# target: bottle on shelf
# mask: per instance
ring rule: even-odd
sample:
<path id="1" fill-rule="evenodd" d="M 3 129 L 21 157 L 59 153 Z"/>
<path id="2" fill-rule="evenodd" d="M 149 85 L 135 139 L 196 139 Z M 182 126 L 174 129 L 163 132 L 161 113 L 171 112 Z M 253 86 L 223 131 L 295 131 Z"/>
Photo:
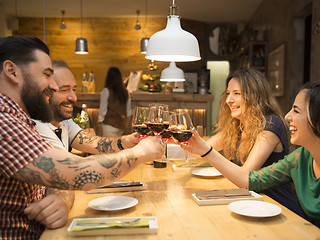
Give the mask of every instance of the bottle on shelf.
<path id="1" fill-rule="evenodd" d="M 89 82 L 87 80 L 87 73 L 83 73 L 82 82 L 82 92 L 88 92 L 88 84 Z"/>
<path id="2" fill-rule="evenodd" d="M 90 129 L 90 125 L 89 116 L 87 109 L 87 105 L 86 104 L 82 104 L 82 109 L 80 115 L 80 127 L 84 129 Z"/>
<path id="3" fill-rule="evenodd" d="M 95 91 L 95 77 L 93 71 L 91 71 L 89 75 L 88 91 L 89 92 L 94 93 Z"/>

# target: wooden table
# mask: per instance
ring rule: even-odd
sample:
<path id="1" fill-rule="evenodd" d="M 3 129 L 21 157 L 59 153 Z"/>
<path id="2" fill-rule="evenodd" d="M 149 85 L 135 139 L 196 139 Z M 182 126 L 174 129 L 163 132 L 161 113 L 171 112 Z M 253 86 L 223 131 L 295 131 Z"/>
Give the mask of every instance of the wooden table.
<path id="1" fill-rule="evenodd" d="M 94 217 L 123 217 L 156 216 L 158 221 L 159 228 L 157 234 L 135 235 L 101 236 L 97 237 L 80 237 L 82 239 L 172 239 L 176 240 L 197 239 L 203 240 L 208 239 L 267 239 L 265 240 L 286 239 L 320 239 L 320 229 L 311 224 L 281 205 L 264 195 L 264 201 L 270 202 L 280 206 L 282 209 L 282 213 L 276 217 L 266 218 L 253 218 L 241 216 L 231 212 L 226 205 L 199 206 L 191 199 L 191 194 L 196 191 L 203 190 L 224 189 L 237 188 L 224 177 L 218 177 L 211 179 L 193 176 L 189 171 L 173 171 L 170 162 L 167 168 L 159 169 L 153 168 L 153 165 L 140 164 L 136 169 L 126 176 L 123 180 L 144 180 L 148 185 L 148 190 L 142 191 L 110 193 L 96 194 L 89 194 L 80 191 L 76 192 L 76 197 L 74 205 L 69 215 L 69 219 L 66 225 L 60 229 L 52 230 L 46 230 L 40 239 L 44 240 L 53 239 L 57 240 L 66 239 L 81 239 L 75 237 L 67 237 L 67 229 L 73 218 Z M 93 210 L 88 207 L 88 203 L 93 199 L 105 196 L 114 196 L 128 196 L 136 198 L 139 202 L 135 207 L 114 212 L 105 212 Z"/>

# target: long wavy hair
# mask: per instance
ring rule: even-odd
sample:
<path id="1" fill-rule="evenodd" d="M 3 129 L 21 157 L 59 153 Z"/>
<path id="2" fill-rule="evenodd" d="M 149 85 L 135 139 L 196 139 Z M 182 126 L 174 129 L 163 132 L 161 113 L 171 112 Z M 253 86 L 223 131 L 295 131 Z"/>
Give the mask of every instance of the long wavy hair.
<path id="1" fill-rule="evenodd" d="M 114 93 L 114 95 L 113 93 L 114 98 L 118 99 L 120 103 L 126 103 L 128 99 L 129 95 L 127 90 L 123 82 L 122 76 L 120 70 L 116 67 L 110 67 L 107 74 L 105 82 L 105 88 L 107 88 Z"/>
<path id="2" fill-rule="evenodd" d="M 251 68 L 247 69 L 241 69 L 234 72 L 233 74 L 229 75 L 226 81 L 226 89 L 220 99 L 220 110 L 217 124 L 214 130 L 222 133 L 223 141 L 224 139 L 223 149 L 225 156 L 229 159 L 237 159 L 243 164 L 246 160 L 254 144 L 259 133 L 264 129 L 266 122 L 266 117 L 270 115 L 275 115 L 281 118 L 285 125 L 280 108 L 275 98 L 272 94 L 269 84 L 265 77 L 261 72 Z M 246 107 L 244 112 L 242 113 L 241 120 L 232 117 L 230 109 L 226 101 L 228 84 L 232 78 L 236 79 L 239 81 L 241 93 Z"/>

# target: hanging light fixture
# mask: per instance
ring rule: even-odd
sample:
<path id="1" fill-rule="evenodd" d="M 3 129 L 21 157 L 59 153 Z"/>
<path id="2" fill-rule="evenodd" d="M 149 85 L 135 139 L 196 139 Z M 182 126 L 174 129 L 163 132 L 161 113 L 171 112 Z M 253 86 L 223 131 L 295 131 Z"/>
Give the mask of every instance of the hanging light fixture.
<path id="1" fill-rule="evenodd" d="M 66 29 L 67 27 L 64 21 L 64 17 L 65 11 L 63 10 L 60 12 L 62 13 L 62 17 L 60 25 L 59 29 L 60 28 L 62 30 Z"/>
<path id="2" fill-rule="evenodd" d="M 170 62 L 170 63 L 169 67 L 165 68 L 161 73 L 160 81 L 173 82 L 181 82 L 185 81 L 185 78 L 183 70 L 177 67 L 175 63 L 176 62 Z"/>
<path id="3" fill-rule="evenodd" d="M 142 32 L 144 33 L 145 37 L 140 40 L 140 53 L 142 54 L 146 54 L 148 44 L 149 40 L 149 39 L 145 33 L 143 29 Z M 144 28 L 146 28 L 147 24 L 147 20 L 148 8 L 148 0 L 146 0 L 146 7 L 145 22 Z"/>
<path id="4" fill-rule="evenodd" d="M 86 54 L 90 53 L 88 51 L 87 39 L 82 37 L 82 26 L 83 22 L 82 9 L 82 0 L 81 1 L 81 31 L 81 37 L 76 39 L 76 43 L 75 52 L 77 54 Z"/>
<path id="5" fill-rule="evenodd" d="M 149 40 L 149 38 L 145 37 L 141 39 L 140 42 L 140 53 L 142 54 L 146 54 L 148 44 Z"/>
<path id="6" fill-rule="evenodd" d="M 140 10 L 138 10 L 136 11 L 137 17 L 136 24 L 134 28 L 136 29 L 134 30 L 140 30 L 141 28 L 141 26 L 139 22 L 139 18 Z"/>
<path id="7" fill-rule="evenodd" d="M 152 35 L 149 41 L 147 49 L 146 58 L 150 60 L 164 61 L 183 62 L 196 61 L 201 59 L 200 55 L 198 42 L 195 36 L 181 28 L 179 15 L 178 8 L 175 4 L 175 0 L 173 0 L 173 3 L 169 11 L 169 15 L 167 18 L 167 25 L 165 29 L 156 33 Z"/>

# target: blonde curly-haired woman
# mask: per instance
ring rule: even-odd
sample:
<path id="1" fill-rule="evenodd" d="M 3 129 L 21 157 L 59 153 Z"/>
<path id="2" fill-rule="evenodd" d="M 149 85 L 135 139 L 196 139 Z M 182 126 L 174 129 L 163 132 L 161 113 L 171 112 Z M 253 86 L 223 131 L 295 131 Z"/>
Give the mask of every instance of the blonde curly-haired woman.
<path id="1" fill-rule="evenodd" d="M 226 83 L 226 89 L 221 97 L 219 118 L 215 129 L 216 134 L 207 141 L 207 144 L 211 146 L 218 151 L 223 151 L 224 156 L 236 164 L 249 171 L 257 170 L 261 168 L 272 164 L 287 155 L 289 151 L 288 142 L 288 130 L 279 106 L 276 100 L 272 95 L 269 84 L 265 77 L 260 71 L 250 68 L 238 70 L 228 77 Z M 283 186 L 268 190 L 263 192 L 298 214 L 303 217 L 303 212 L 294 193 L 292 186 L 288 184 Z"/>

